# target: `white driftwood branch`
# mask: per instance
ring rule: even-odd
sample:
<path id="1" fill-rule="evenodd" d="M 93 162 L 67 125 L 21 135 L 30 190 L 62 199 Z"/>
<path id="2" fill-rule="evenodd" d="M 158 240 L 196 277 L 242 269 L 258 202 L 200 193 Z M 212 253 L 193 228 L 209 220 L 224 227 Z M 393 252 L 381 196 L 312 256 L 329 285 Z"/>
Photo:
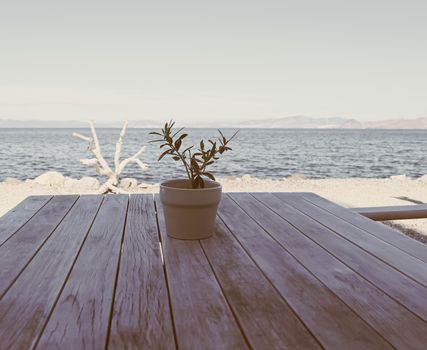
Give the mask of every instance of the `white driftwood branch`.
<path id="1" fill-rule="evenodd" d="M 142 170 L 147 170 L 148 168 L 146 164 L 144 163 L 139 159 L 135 159 L 135 163 L 139 165 Z"/>
<path id="2" fill-rule="evenodd" d="M 145 146 L 132 156 L 120 162 L 120 156 L 128 123 L 128 121 L 125 121 L 117 142 L 114 157 L 114 172 L 110 167 L 102 155 L 98 137 L 93 122 L 89 121 L 92 137 L 87 136 L 77 133 L 73 133 L 73 136 L 89 143 L 88 150 L 94 154 L 95 158 L 81 159 L 80 161 L 83 165 L 95 167 L 96 171 L 99 175 L 107 176 L 108 180 L 99 188 L 99 193 L 113 192 L 114 193 L 128 193 L 118 187 L 120 175 L 126 166 L 132 163 L 136 164 L 143 170 L 147 170 L 147 165 L 139 159 L 140 155 L 145 151 Z"/>
<path id="3" fill-rule="evenodd" d="M 118 172 L 121 173 L 123 170 L 128 164 L 133 162 L 138 164 L 143 170 L 146 170 L 146 165 L 144 164 L 141 166 L 141 164 L 136 160 L 140 160 L 138 158 L 145 150 L 145 146 L 143 146 L 136 154 L 131 157 L 124 160 L 119 164 L 118 168 Z"/>
<path id="4" fill-rule="evenodd" d="M 110 174 L 112 177 L 114 173 L 111 169 L 106 161 L 102 155 L 98 138 L 94 125 L 93 121 L 89 121 L 90 126 L 92 134 L 93 141 L 94 143 L 94 147 L 92 150 L 95 156 L 98 160 L 100 166 L 105 174 L 106 175 Z"/>
<path id="5" fill-rule="evenodd" d="M 98 164 L 98 160 L 96 159 L 80 159 L 80 161 L 83 165 L 92 166 L 96 166 Z"/>
<path id="6" fill-rule="evenodd" d="M 88 137 L 78 133 L 74 133 L 72 134 L 75 138 L 76 137 L 88 142 L 92 142 L 93 141 L 92 138 Z"/>
<path id="7" fill-rule="evenodd" d="M 120 157 L 123 141 L 126 131 L 128 123 L 128 121 L 125 121 L 125 122 L 119 136 L 119 138 L 116 144 L 115 154 L 114 159 L 115 168 L 117 169 L 119 167 L 120 163 Z"/>

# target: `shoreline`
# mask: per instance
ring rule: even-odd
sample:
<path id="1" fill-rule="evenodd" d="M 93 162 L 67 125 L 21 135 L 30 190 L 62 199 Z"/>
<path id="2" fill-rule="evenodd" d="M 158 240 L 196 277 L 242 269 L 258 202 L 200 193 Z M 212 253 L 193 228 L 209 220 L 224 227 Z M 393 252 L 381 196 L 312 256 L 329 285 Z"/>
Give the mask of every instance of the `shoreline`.
<path id="1" fill-rule="evenodd" d="M 300 175 L 294 175 L 280 180 L 260 179 L 247 175 L 240 177 L 217 178 L 223 187 L 223 192 L 312 192 L 345 207 L 361 207 L 399 205 L 412 205 L 416 202 L 427 203 L 427 176 L 414 179 L 401 175 L 383 179 L 367 178 L 325 179 L 308 179 Z M 9 178 L 0 183 L 0 217 L 28 196 L 50 194 L 54 195 L 65 194 L 95 194 L 100 185 L 96 178 L 86 177 L 76 179 L 65 177 L 61 174 L 56 172 L 47 172 L 34 179 L 29 179 L 24 181 Z M 135 184 L 135 180 L 129 179 L 122 179 L 122 188 L 131 193 L 156 193 L 159 189 L 159 184 Z M 414 230 L 423 235 L 427 235 L 427 219 L 419 219 L 415 220 L 409 220 L 391 221 L 408 230 Z"/>

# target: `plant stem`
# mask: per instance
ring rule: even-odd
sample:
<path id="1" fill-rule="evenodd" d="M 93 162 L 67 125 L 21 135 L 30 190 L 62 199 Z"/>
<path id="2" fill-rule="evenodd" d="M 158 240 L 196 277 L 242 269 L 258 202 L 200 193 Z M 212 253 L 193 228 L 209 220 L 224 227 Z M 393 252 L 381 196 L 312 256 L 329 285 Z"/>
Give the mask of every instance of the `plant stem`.
<path id="1" fill-rule="evenodd" d="M 175 153 L 181 160 L 183 163 L 184 164 L 187 175 L 187 176 L 192 183 L 193 183 L 193 180 L 191 175 L 190 174 L 188 165 L 183 156 L 175 147 L 173 144 L 174 143 L 171 143 L 169 144 L 172 149 Z"/>

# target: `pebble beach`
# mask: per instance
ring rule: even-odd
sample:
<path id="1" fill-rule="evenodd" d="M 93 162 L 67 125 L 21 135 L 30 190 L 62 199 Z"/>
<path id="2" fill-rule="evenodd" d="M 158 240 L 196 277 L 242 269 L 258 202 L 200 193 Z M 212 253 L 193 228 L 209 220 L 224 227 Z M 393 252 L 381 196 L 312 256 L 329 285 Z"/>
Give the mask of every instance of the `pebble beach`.
<path id="1" fill-rule="evenodd" d="M 381 179 L 350 178 L 346 179 L 308 179 L 301 175 L 296 174 L 279 180 L 259 179 L 247 174 L 240 177 L 229 177 L 217 179 L 222 184 L 224 192 L 313 192 L 347 208 L 358 207 L 382 206 L 395 205 L 412 205 L 417 202 L 427 203 L 427 175 L 415 179 L 402 175 Z M 9 177 L 0 183 L 0 217 L 28 196 L 48 194 L 56 195 L 61 194 L 97 194 L 100 184 L 97 179 L 90 177 L 84 177 L 77 179 L 64 176 L 58 172 L 47 172 L 33 179 L 21 180 Z M 159 189 L 159 184 L 153 183 L 141 183 L 133 179 L 126 178 L 121 181 L 120 188 L 130 193 L 156 193 Z M 404 229 L 413 230 L 422 235 L 427 235 L 427 219 L 394 221 Z"/>

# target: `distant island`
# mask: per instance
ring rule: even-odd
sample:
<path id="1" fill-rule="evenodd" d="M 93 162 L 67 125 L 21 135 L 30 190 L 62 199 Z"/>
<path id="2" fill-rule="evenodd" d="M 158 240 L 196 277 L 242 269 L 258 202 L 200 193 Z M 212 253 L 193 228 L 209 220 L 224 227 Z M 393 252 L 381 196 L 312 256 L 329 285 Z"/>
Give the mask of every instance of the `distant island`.
<path id="1" fill-rule="evenodd" d="M 303 116 L 291 116 L 289 117 L 249 120 L 237 122 L 227 122 L 219 120 L 215 122 L 181 122 L 180 124 L 190 127 L 199 128 L 215 128 L 219 127 L 226 128 L 280 128 L 289 129 L 293 128 L 298 129 L 427 129 L 427 117 L 412 119 L 394 119 L 364 122 L 353 119 L 337 117 L 327 118 L 319 118 Z M 0 119 L 0 128 L 87 128 L 87 121 L 58 121 L 50 120 L 46 121 L 38 120 L 22 120 Z M 129 120 L 129 128 L 157 128 L 162 126 L 162 122 L 154 120 Z M 123 121 L 116 122 L 96 122 L 97 127 L 102 128 L 121 128 Z"/>
<path id="2" fill-rule="evenodd" d="M 272 119 L 258 120 L 252 120 L 242 123 L 241 127 L 260 128 L 299 128 L 322 129 L 427 129 L 427 117 L 414 119 L 393 119 L 377 121 L 372 121 L 364 122 L 353 119 L 342 118 L 338 117 L 334 118 L 317 118 L 302 116 L 294 116 L 292 117 L 276 118 Z"/>

